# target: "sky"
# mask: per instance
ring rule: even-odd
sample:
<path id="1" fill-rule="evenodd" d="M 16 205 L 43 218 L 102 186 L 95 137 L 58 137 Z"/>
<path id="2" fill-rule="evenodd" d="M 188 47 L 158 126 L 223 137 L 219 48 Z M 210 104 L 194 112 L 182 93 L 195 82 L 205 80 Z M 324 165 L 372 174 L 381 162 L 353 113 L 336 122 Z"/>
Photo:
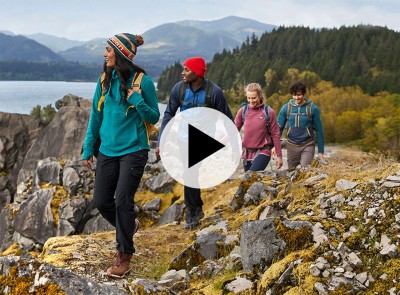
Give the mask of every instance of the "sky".
<path id="1" fill-rule="evenodd" d="M 113 35 L 124 32 L 135 34 L 141 34 L 150 29 L 162 24 L 184 20 L 192 20 L 207 21 L 219 19 L 229 16 L 237 16 L 252 19 L 263 23 L 281 26 L 304 26 L 312 28 L 338 28 L 342 26 L 365 25 L 385 26 L 400 33 L 400 0 L 281 0 L 277 1 L 267 0 L 140 0 L 120 1 L 102 0 L 0 0 L 0 31 L 9 31 L 15 34 L 30 35 L 28 34 L 42 33 L 74 40 L 87 41 L 96 38 L 107 38 Z"/>

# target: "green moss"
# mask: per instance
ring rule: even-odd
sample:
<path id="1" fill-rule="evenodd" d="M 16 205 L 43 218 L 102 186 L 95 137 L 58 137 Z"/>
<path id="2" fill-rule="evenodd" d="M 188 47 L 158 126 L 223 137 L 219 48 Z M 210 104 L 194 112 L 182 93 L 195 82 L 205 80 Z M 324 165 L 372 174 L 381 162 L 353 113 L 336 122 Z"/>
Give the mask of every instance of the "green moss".
<path id="1" fill-rule="evenodd" d="M 329 293 L 331 295 L 337 295 L 350 294 L 354 294 L 354 291 L 352 285 L 348 284 L 341 284 L 339 288 L 334 290 Z"/>
<path id="2" fill-rule="evenodd" d="M 222 257 L 226 257 L 227 256 L 231 253 L 235 246 L 237 246 L 238 242 L 234 242 L 234 243 L 228 245 L 221 241 L 216 243 L 217 245 L 217 251 L 216 260 Z"/>
<path id="3" fill-rule="evenodd" d="M 290 205 L 289 209 L 289 213 L 293 212 L 302 211 L 309 207 L 311 208 L 315 203 L 315 199 L 317 194 L 314 192 L 314 188 L 302 185 L 303 184 L 294 184 L 290 190 L 290 194 L 288 196 L 292 197 L 294 199 L 293 200 Z"/>
<path id="4" fill-rule="evenodd" d="M 285 241 L 286 245 L 285 255 L 298 250 L 302 250 L 307 248 L 313 245 L 312 228 L 308 227 L 304 227 L 294 230 L 287 228 L 279 218 L 275 218 L 275 224 L 277 232 L 279 238 L 283 239 Z"/>
<path id="5" fill-rule="evenodd" d="M 236 210 L 243 207 L 244 203 L 244 198 L 243 198 L 247 191 L 254 182 L 258 180 L 258 176 L 257 173 L 253 172 L 252 173 L 245 177 L 248 177 L 242 181 L 239 185 L 233 198 L 234 203 L 236 203 L 235 210 Z"/>
<path id="6" fill-rule="evenodd" d="M 157 279 L 159 278 L 166 273 L 169 269 L 169 263 L 165 262 L 164 262 L 162 263 L 151 265 L 149 269 L 143 270 L 138 270 L 138 272 L 142 271 L 141 272 L 148 277 L 152 277 L 153 279 Z"/>
<path id="7" fill-rule="evenodd" d="M 212 283 L 213 289 L 217 292 L 221 292 L 226 284 L 227 283 L 233 280 L 237 276 L 237 272 L 226 270 L 225 270 L 213 279 Z"/>
<path id="8" fill-rule="evenodd" d="M 189 271 L 194 267 L 199 265 L 203 263 L 205 259 L 201 254 L 191 247 L 185 250 L 174 259 L 170 264 L 168 269 L 174 269 L 176 270 L 185 269 Z"/>
<path id="9" fill-rule="evenodd" d="M 272 287 L 279 278 L 288 267 L 290 263 L 302 258 L 302 263 L 294 268 L 293 273 L 299 283 L 303 283 L 306 277 L 311 276 L 309 269 L 310 264 L 316 259 L 316 255 L 314 249 L 307 249 L 304 250 L 293 252 L 286 256 L 282 259 L 272 264 L 264 273 L 258 285 L 257 294 L 264 294 L 268 289 Z M 291 294 L 296 294 L 295 292 Z"/>

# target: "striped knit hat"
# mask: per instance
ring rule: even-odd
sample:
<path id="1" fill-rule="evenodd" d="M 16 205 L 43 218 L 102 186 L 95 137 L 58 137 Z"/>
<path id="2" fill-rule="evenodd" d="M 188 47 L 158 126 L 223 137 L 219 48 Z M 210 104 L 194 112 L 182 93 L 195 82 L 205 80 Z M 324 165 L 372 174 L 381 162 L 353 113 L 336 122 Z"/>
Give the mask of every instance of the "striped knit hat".
<path id="1" fill-rule="evenodd" d="M 116 52 L 120 54 L 125 58 L 131 61 L 132 61 L 137 51 L 137 47 L 143 44 L 144 42 L 142 36 L 138 35 L 134 35 L 127 33 L 122 33 L 113 36 L 108 39 L 108 44 L 113 47 Z"/>

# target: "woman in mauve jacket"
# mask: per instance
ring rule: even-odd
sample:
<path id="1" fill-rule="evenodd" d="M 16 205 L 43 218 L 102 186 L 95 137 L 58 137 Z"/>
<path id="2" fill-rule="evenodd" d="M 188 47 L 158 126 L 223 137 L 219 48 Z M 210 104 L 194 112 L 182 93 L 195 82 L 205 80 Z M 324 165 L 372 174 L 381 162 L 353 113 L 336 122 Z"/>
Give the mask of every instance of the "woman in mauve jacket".
<path id="1" fill-rule="evenodd" d="M 277 121 L 276 115 L 273 109 L 265 105 L 265 99 L 260 85 L 256 83 L 251 83 L 246 88 L 246 94 L 248 105 L 242 107 L 238 112 L 235 118 L 235 124 L 238 130 L 244 127 L 242 143 L 243 150 L 242 157 L 245 171 L 263 171 L 269 163 L 274 151 L 277 157 L 276 162 L 276 168 L 279 169 L 283 165 L 282 156 L 282 151 L 280 139 L 280 130 Z"/>

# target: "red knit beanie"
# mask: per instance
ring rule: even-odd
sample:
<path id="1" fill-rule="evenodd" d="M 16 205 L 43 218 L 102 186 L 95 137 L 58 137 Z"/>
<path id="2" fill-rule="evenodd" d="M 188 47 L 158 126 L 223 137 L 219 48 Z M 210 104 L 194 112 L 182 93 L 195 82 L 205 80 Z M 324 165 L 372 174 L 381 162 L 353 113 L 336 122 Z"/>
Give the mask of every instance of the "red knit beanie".
<path id="1" fill-rule="evenodd" d="M 187 67 L 198 76 L 205 78 L 204 77 L 205 73 L 207 69 L 206 66 L 205 60 L 203 58 L 199 57 L 194 57 L 186 60 L 183 64 L 183 65 Z"/>

